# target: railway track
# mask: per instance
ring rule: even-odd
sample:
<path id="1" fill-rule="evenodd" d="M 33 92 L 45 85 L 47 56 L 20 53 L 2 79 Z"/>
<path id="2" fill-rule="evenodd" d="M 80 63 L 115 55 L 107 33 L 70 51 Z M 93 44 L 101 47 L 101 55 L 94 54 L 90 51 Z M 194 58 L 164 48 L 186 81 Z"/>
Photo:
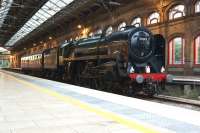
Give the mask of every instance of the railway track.
<path id="1" fill-rule="evenodd" d="M 161 95 L 156 95 L 152 97 L 148 97 L 143 95 L 139 95 L 133 96 L 136 98 L 147 101 L 155 102 L 168 105 L 184 108 L 193 110 L 198 111 L 200 111 L 200 100 L 194 100 L 183 98 L 171 96 L 163 95 L 159 94 Z"/>
<path id="2" fill-rule="evenodd" d="M 154 96 L 154 98 L 162 100 L 170 101 L 179 103 L 192 105 L 195 106 L 200 107 L 200 101 L 196 100 L 194 100 L 182 98 L 175 97 L 163 95 L 156 95 L 158 96 Z"/>
<path id="3" fill-rule="evenodd" d="M 150 98 L 144 97 L 138 97 L 139 99 L 146 100 L 159 103 L 165 104 L 169 105 L 176 106 L 180 107 L 194 110 L 199 111 L 200 111 L 200 101 L 196 100 L 192 100 L 183 98 L 176 97 L 163 95 L 158 95 Z"/>

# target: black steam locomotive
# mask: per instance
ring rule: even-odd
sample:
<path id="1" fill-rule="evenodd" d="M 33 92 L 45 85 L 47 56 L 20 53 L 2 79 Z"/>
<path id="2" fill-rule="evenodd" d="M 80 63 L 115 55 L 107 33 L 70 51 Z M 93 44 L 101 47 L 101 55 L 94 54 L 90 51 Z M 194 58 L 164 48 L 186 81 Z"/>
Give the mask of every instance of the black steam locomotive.
<path id="1" fill-rule="evenodd" d="M 154 35 L 147 29 L 143 27 L 135 28 L 137 27 L 126 27 L 124 31 L 115 32 L 107 36 L 104 34 L 94 36 L 76 41 L 64 42 L 57 48 L 48 49 L 31 55 L 26 55 L 21 58 L 21 67 L 23 72 L 28 73 L 40 73 L 41 76 L 47 77 L 53 79 L 58 79 L 66 81 L 66 82 L 82 86 L 90 87 L 95 89 L 118 93 L 128 94 L 131 95 L 137 93 L 141 93 L 149 95 L 153 95 L 164 86 L 165 80 L 168 78 L 164 72 L 165 62 L 165 39 L 160 35 Z"/>

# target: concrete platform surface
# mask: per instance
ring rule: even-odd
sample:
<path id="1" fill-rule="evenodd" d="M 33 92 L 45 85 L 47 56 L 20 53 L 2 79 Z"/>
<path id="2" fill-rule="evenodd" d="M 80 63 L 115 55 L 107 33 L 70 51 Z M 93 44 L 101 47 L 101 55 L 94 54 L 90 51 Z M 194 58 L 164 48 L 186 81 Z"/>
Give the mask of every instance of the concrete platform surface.
<path id="1" fill-rule="evenodd" d="M 140 132 L 147 133 L 163 133 L 167 132 L 172 133 L 176 132 L 179 133 L 200 133 L 200 112 L 195 111 L 183 108 L 165 105 L 158 103 L 150 102 L 133 98 L 126 97 L 76 86 L 38 78 L 6 71 L 0 70 L 0 133 L 136 133 Z"/>

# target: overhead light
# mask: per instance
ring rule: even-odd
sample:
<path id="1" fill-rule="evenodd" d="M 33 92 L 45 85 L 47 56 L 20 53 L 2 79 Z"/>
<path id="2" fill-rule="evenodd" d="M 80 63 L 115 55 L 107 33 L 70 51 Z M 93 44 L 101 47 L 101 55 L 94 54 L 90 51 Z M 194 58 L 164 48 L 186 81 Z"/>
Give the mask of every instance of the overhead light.
<path id="1" fill-rule="evenodd" d="M 82 38 L 84 38 L 88 36 L 89 30 L 88 28 L 84 28 L 82 31 Z"/>
<path id="2" fill-rule="evenodd" d="M 44 41 L 40 41 L 41 45 L 43 42 Z"/>
<path id="3" fill-rule="evenodd" d="M 34 43 L 33 46 L 36 46 L 38 44 Z"/>
<path id="4" fill-rule="evenodd" d="M 78 25 L 77 28 L 80 29 L 83 27 L 80 25 Z"/>
<path id="5" fill-rule="evenodd" d="M 27 48 L 24 48 L 25 51 Z"/>
<path id="6" fill-rule="evenodd" d="M 49 40 L 52 40 L 52 37 L 50 35 Z"/>
<path id="7" fill-rule="evenodd" d="M 121 4 L 121 3 L 113 1 L 109 1 L 110 6 L 111 5 L 120 6 Z"/>
<path id="8" fill-rule="evenodd" d="M 25 5 L 20 5 L 20 8 L 25 8 Z"/>

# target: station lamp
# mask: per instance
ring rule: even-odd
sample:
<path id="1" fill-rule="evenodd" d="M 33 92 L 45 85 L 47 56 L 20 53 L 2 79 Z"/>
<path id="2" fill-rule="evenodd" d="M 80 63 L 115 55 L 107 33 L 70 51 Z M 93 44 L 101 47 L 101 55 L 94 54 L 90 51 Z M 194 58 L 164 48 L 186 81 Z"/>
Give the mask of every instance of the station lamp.
<path id="1" fill-rule="evenodd" d="M 80 29 L 83 27 L 79 24 L 78 26 L 77 24 L 77 28 Z"/>
<path id="2" fill-rule="evenodd" d="M 11 60 L 14 56 L 12 55 L 10 55 Z"/>
<path id="3" fill-rule="evenodd" d="M 82 36 L 83 38 L 88 36 L 89 30 L 89 28 L 84 28 L 82 31 Z"/>
<path id="4" fill-rule="evenodd" d="M 52 40 L 52 38 L 53 37 L 49 36 L 49 40 Z"/>

